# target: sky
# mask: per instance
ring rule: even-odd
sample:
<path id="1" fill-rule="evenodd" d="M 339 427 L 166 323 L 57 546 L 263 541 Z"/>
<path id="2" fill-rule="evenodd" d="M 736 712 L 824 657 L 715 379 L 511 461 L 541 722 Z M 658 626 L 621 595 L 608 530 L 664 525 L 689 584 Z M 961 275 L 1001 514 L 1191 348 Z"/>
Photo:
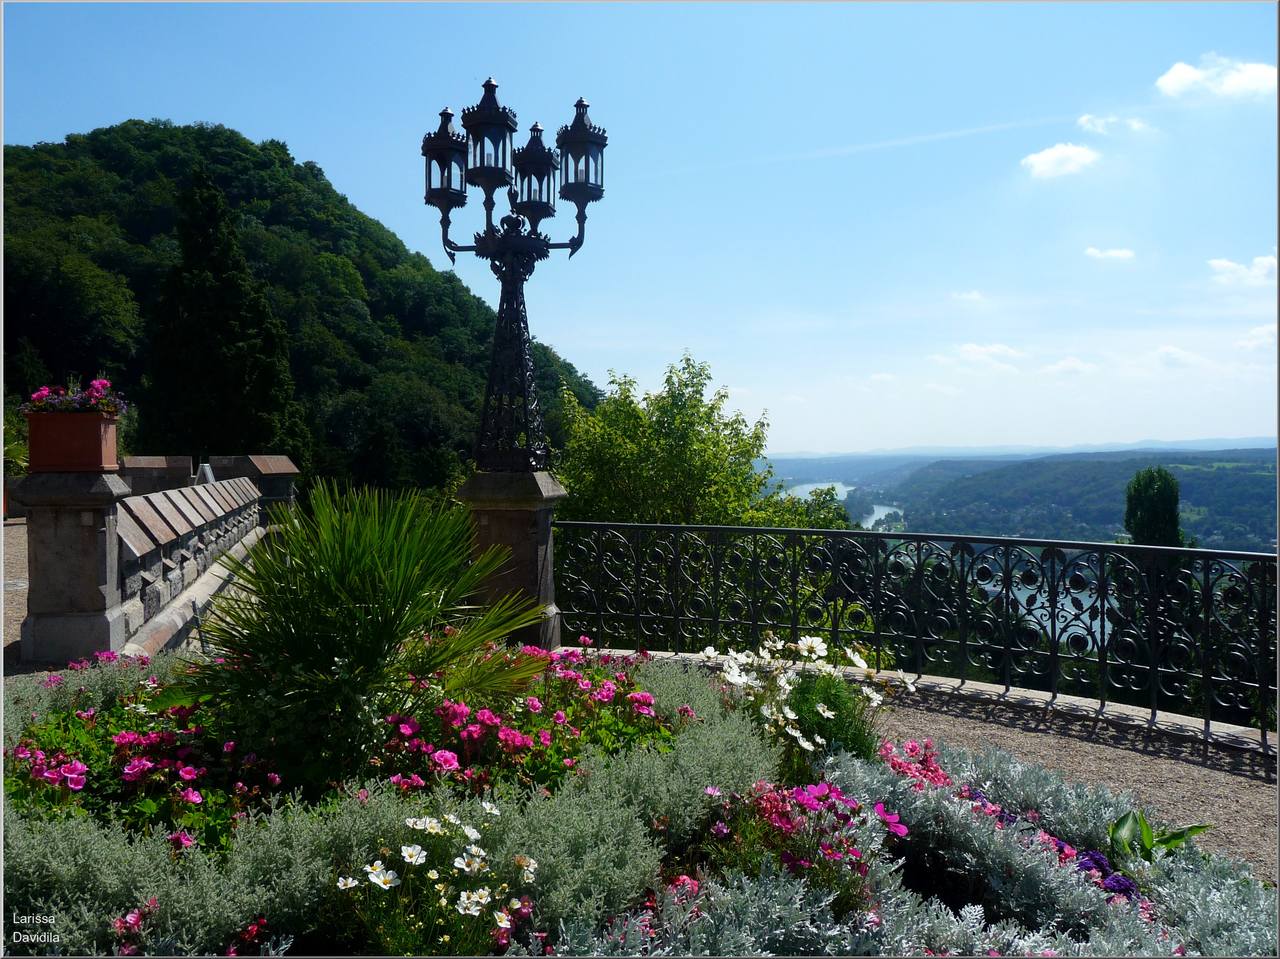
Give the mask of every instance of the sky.
<path id="1" fill-rule="evenodd" d="M 603 387 L 613 371 L 652 391 L 684 351 L 707 364 L 733 409 L 768 418 L 770 453 L 843 452 L 922 445 L 1056 445 L 1275 435 L 1277 410 L 1277 8 L 1273 3 L 1011 4 L 40 4 L 4 4 L 4 144 L 33 144 L 133 118 L 219 122 L 255 140 L 283 139 L 297 160 L 316 161 L 341 193 L 443 269 L 437 212 L 423 205 L 421 138 L 446 104 L 460 113 L 493 75 L 501 102 L 518 112 L 521 144 L 535 119 L 551 132 L 572 118 L 575 99 L 587 97 L 592 121 L 608 130 L 604 199 L 590 207 L 584 249 L 540 263 L 526 290 L 531 331 Z M 484 262 L 462 254 L 456 273 L 494 306 L 499 289 Z M 454 217 L 454 237 L 468 237 L 483 218 L 478 196 Z M 542 228 L 561 241 L 575 228 L 568 204 Z"/>

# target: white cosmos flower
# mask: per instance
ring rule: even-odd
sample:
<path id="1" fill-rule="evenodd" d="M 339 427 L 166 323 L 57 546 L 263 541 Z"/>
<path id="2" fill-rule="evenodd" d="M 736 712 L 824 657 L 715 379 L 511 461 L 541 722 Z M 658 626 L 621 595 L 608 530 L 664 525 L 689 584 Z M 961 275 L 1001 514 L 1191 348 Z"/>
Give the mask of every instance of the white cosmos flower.
<path id="1" fill-rule="evenodd" d="M 806 637 L 802 637 L 797 641 L 796 646 L 797 650 L 803 655 L 808 658 L 815 659 L 820 659 L 826 657 L 828 650 L 825 641 L 819 637 L 811 636 Z"/>
<path id="2" fill-rule="evenodd" d="M 916 692 L 916 687 L 914 683 L 906 677 L 902 670 L 898 668 L 897 673 L 899 678 L 908 691 L 912 692 Z"/>
<path id="3" fill-rule="evenodd" d="M 423 824 L 421 828 L 431 834 L 443 834 L 446 830 L 439 820 L 432 817 L 424 817 L 421 821 Z"/>
<path id="4" fill-rule="evenodd" d="M 500 810 L 498 806 L 488 801 L 482 801 L 481 806 L 484 812 L 489 815 L 495 817 L 500 817 Z"/>
<path id="5" fill-rule="evenodd" d="M 522 905 L 521 901 L 516 898 L 511 898 L 508 903 L 508 909 L 511 911 L 515 911 L 520 909 Z"/>
<path id="6" fill-rule="evenodd" d="M 366 873 L 371 873 L 381 871 L 383 867 L 383 863 L 379 860 L 370 865 L 365 865 L 363 868 Z"/>
<path id="7" fill-rule="evenodd" d="M 353 888 L 358 885 L 358 880 L 352 877 L 340 877 L 337 881 L 338 888 L 341 890 L 345 890 Z"/>
<path id="8" fill-rule="evenodd" d="M 802 736 L 797 738 L 797 744 L 803 749 L 807 751 L 814 751 L 814 744 Z"/>
<path id="9" fill-rule="evenodd" d="M 815 734 L 813 738 L 817 745 L 826 747 L 826 740 L 822 737 L 816 734 Z"/>
<path id="10" fill-rule="evenodd" d="M 474 843 L 480 839 L 480 833 L 472 827 L 465 825 L 461 827 L 465 836 Z"/>
<path id="11" fill-rule="evenodd" d="M 446 821 L 454 825 L 459 825 L 461 821 L 456 815 L 452 814 L 447 814 L 443 817 Z"/>
<path id="12" fill-rule="evenodd" d="M 816 704 L 815 709 L 819 715 L 826 719 L 834 719 L 836 714 L 828 707 L 823 703 L 820 702 Z"/>
<path id="13" fill-rule="evenodd" d="M 874 706 L 880 706 L 883 702 L 883 697 L 877 692 L 873 690 L 869 690 L 867 693 L 867 697 Z"/>
<path id="14" fill-rule="evenodd" d="M 411 865 L 420 865 L 426 861 L 427 855 L 420 845 L 415 844 L 413 845 L 402 845 L 401 850 L 402 858 Z"/>
<path id="15" fill-rule="evenodd" d="M 797 714 L 788 706 L 784 705 L 782 709 L 782 715 L 787 719 L 794 721 L 798 719 Z"/>
<path id="16" fill-rule="evenodd" d="M 368 878 L 371 883 L 383 889 L 388 889 L 401 884 L 401 881 L 394 870 L 377 870 L 369 874 Z"/>
<path id="17" fill-rule="evenodd" d="M 435 880 L 439 878 L 439 872 L 433 868 L 427 871 L 426 875 L 428 879 Z"/>
<path id="18" fill-rule="evenodd" d="M 485 850 L 475 845 L 470 845 L 466 847 L 465 852 L 469 855 L 474 857 L 484 859 L 487 855 Z"/>
<path id="19" fill-rule="evenodd" d="M 509 929 L 511 926 L 510 916 L 504 911 L 498 910 L 493 912 L 497 928 L 504 929 Z"/>
<path id="20" fill-rule="evenodd" d="M 454 858 L 453 866 L 469 874 L 474 875 L 484 871 L 486 867 L 483 859 L 469 855 L 465 855 Z"/>
<path id="21" fill-rule="evenodd" d="M 794 726 L 788 726 L 784 729 L 786 733 L 794 738 L 798 739 L 802 738 L 802 734 L 798 728 Z"/>
<path id="22" fill-rule="evenodd" d="M 857 651 L 853 651 L 850 655 L 852 664 L 857 668 L 865 670 L 869 668 L 867 663 Z"/>
<path id="23" fill-rule="evenodd" d="M 484 907 L 490 902 L 491 896 L 489 889 L 483 888 L 473 891 L 461 891 L 456 908 L 459 913 L 468 915 L 479 916 Z"/>
<path id="24" fill-rule="evenodd" d="M 126 705 L 126 710 L 144 714 L 150 714 L 151 710 L 146 706 L 140 703 Z"/>
<path id="25" fill-rule="evenodd" d="M 717 658 L 718 654 L 714 646 L 709 645 L 702 650 L 701 654 L 702 660 L 709 662 Z"/>

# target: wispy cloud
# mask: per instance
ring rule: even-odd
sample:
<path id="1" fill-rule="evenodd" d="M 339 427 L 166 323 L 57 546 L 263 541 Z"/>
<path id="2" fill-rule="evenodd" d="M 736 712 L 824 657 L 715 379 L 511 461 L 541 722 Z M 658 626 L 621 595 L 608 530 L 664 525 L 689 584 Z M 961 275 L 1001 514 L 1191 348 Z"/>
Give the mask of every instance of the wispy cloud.
<path id="1" fill-rule="evenodd" d="M 1237 345 L 1247 350 L 1268 349 L 1274 349 L 1277 342 L 1277 328 L 1275 323 L 1252 327 L 1243 338 L 1237 341 Z"/>
<path id="2" fill-rule="evenodd" d="M 967 302 L 984 302 L 986 298 L 982 292 L 976 289 L 971 290 L 952 292 L 951 298 L 958 301 Z"/>
<path id="3" fill-rule="evenodd" d="M 1142 132 L 1152 129 L 1145 121 L 1136 117 L 1123 118 L 1113 115 L 1102 117 L 1089 114 L 1084 114 L 1077 119 L 1077 124 L 1083 131 L 1103 135 L 1109 135 L 1117 126 L 1123 126 L 1133 132 Z"/>
<path id="4" fill-rule="evenodd" d="M 1086 248 L 1084 252 L 1087 256 L 1097 259 L 1112 259 L 1129 260 L 1134 258 L 1135 254 L 1133 250 L 1125 248 L 1100 249 L 1091 246 Z"/>
<path id="5" fill-rule="evenodd" d="M 1201 57 L 1201 65 L 1196 67 L 1181 61 L 1176 63 L 1156 80 L 1156 86 L 1165 96 L 1176 97 L 1197 93 L 1206 93 L 1214 96 L 1235 98 L 1274 95 L 1277 89 L 1277 67 L 1271 64 L 1234 60 L 1210 53 Z"/>
<path id="6" fill-rule="evenodd" d="M 954 347 L 947 354 L 931 354 L 929 358 L 942 365 L 954 368 L 980 369 L 991 372 L 1016 373 L 1018 368 L 1006 361 L 1022 358 L 1026 354 L 1003 343 L 982 344 L 965 343 Z"/>
<path id="7" fill-rule="evenodd" d="M 1049 375 L 1078 374 L 1086 374 L 1094 372 L 1098 369 L 1097 365 L 1081 360 L 1074 356 L 1068 356 L 1056 362 L 1040 368 L 1040 372 Z"/>
<path id="8" fill-rule="evenodd" d="M 1021 161 L 1021 165 L 1029 170 L 1032 177 L 1039 178 L 1053 178 L 1080 172 L 1093 165 L 1102 155 L 1089 147 L 1068 143 L 1060 143 L 1041 151 L 1024 157 Z"/>
<path id="9" fill-rule="evenodd" d="M 1208 264 L 1213 273 L 1214 281 L 1224 286 L 1239 287 L 1257 287 L 1274 284 L 1277 277 L 1277 257 L 1274 255 L 1254 257 L 1251 264 L 1245 265 L 1224 258 L 1210 259 Z"/>

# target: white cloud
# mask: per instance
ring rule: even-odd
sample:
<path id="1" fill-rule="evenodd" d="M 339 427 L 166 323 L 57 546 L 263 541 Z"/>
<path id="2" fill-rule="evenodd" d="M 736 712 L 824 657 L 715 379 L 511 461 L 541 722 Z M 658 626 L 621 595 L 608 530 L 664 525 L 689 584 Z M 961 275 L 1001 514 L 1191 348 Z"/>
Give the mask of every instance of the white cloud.
<path id="1" fill-rule="evenodd" d="M 1077 119 L 1077 124 L 1083 131 L 1103 135 L 1109 135 L 1116 126 L 1122 124 L 1133 132 L 1140 132 L 1152 129 L 1144 120 L 1135 117 L 1123 118 L 1113 115 L 1102 117 L 1089 114 L 1084 114 Z"/>
<path id="2" fill-rule="evenodd" d="M 1025 354 L 1007 345 L 999 343 L 985 344 L 966 343 L 955 347 L 947 354 L 930 354 L 929 359 L 945 366 L 964 369 L 969 371 L 980 370 L 989 372 L 1017 373 L 1017 368 L 1005 360 L 1021 359 Z"/>
<path id="3" fill-rule="evenodd" d="M 1101 249 L 1090 246 L 1084 250 L 1086 256 L 1097 259 L 1121 259 L 1126 260 L 1133 259 L 1135 255 L 1133 250 L 1125 248 Z"/>
<path id="4" fill-rule="evenodd" d="M 1069 143 L 1060 143 L 1051 147 L 1023 158 L 1020 164 L 1029 170 L 1031 175 L 1036 178 L 1051 178 L 1080 172 L 1095 163 L 1101 156 L 1098 152 L 1088 147 Z"/>
<path id="5" fill-rule="evenodd" d="M 1074 356 L 1068 356 L 1060 360 L 1041 368 L 1040 373 L 1051 375 L 1072 374 L 1086 374 L 1094 372 L 1099 368 L 1095 364 L 1083 361 Z"/>
<path id="6" fill-rule="evenodd" d="M 1156 86 L 1166 96 L 1179 97 L 1189 93 L 1203 92 L 1222 97 L 1242 97 L 1272 95 L 1277 91 L 1277 66 L 1263 63 L 1248 63 L 1223 57 L 1210 53 L 1201 57 L 1201 67 L 1195 67 L 1183 62 L 1176 63 L 1156 80 Z"/>
<path id="7" fill-rule="evenodd" d="M 968 302 L 984 302 L 985 296 L 978 290 L 975 289 L 966 291 L 952 292 L 951 296 L 953 300 Z"/>
<path id="8" fill-rule="evenodd" d="M 1240 287 L 1256 287 L 1275 284 L 1277 275 L 1277 258 L 1274 254 L 1267 256 L 1255 256 L 1249 266 L 1223 258 L 1209 259 L 1208 264 L 1213 272 L 1215 282 L 1225 286 Z"/>
<path id="9" fill-rule="evenodd" d="M 1277 326 L 1273 323 L 1254 327 L 1249 330 L 1244 338 L 1237 341 L 1238 346 L 1248 350 L 1274 348 L 1277 341 Z"/>
<path id="10" fill-rule="evenodd" d="M 872 382 L 889 382 L 895 380 L 896 378 L 894 374 L 879 372 L 871 375 L 868 379 Z"/>
<path id="11" fill-rule="evenodd" d="M 1216 365 L 1204 357 L 1196 353 L 1171 345 L 1162 345 L 1155 350 L 1154 355 L 1157 362 L 1163 366 L 1176 369 L 1190 369 L 1195 368 L 1202 369 Z"/>
<path id="12" fill-rule="evenodd" d="M 961 395 L 962 391 L 955 387 L 931 382 L 924 385 L 924 389 L 933 392 L 948 396 L 956 396 Z"/>
<path id="13" fill-rule="evenodd" d="M 971 343 L 965 343 L 955 349 L 964 358 L 977 361 L 989 361 L 997 357 L 1014 358 L 1019 358 L 1023 356 L 1022 352 L 1004 344 L 998 343 L 983 345 Z"/>

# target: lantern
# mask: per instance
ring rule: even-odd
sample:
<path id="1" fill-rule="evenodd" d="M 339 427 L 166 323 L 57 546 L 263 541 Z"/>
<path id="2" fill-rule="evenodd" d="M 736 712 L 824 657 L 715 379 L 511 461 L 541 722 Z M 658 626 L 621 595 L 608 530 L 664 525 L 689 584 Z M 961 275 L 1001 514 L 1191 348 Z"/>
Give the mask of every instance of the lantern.
<path id="1" fill-rule="evenodd" d="M 592 124 L 587 112 L 589 105 L 582 97 L 575 104 L 575 116 L 571 124 L 561 128 L 557 135 L 556 143 L 561 155 L 561 198 L 574 202 L 581 209 L 588 203 L 598 200 L 603 196 L 603 153 L 608 140 L 605 130 Z"/>
<path id="2" fill-rule="evenodd" d="M 452 125 L 453 114 L 447 107 L 440 112 L 441 121 L 438 130 L 423 137 L 422 150 L 426 165 L 426 185 L 425 202 L 440 209 L 446 216 L 451 210 L 466 205 L 466 183 L 465 178 L 467 153 L 466 136 L 457 132 Z"/>
<path id="3" fill-rule="evenodd" d="M 554 151 L 544 145 L 542 138 L 542 127 L 536 121 L 530 129 L 530 138 L 525 146 L 514 151 L 517 199 L 513 207 L 516 213 L 529 219 L 532 230 L 536 231 L 541 220 L 555 215 L 555 172 L 559 167 L 559 161 Z"/>
<path id="4" fill-rule="evenodd" d="M 487 195 L 500 188 L 512 186 L 514 182 L 512 163 L 513 156 L 512 139 L 517 127 L 515 112 L 499 105 L 496 96 L 497 83 L 491 77 L 483 83 L 484 94 L 478 104 L 463 110 L 462 122 L 467 134 L 470 152 L 466 173 L 466 181 L 485 190 Z"/>

